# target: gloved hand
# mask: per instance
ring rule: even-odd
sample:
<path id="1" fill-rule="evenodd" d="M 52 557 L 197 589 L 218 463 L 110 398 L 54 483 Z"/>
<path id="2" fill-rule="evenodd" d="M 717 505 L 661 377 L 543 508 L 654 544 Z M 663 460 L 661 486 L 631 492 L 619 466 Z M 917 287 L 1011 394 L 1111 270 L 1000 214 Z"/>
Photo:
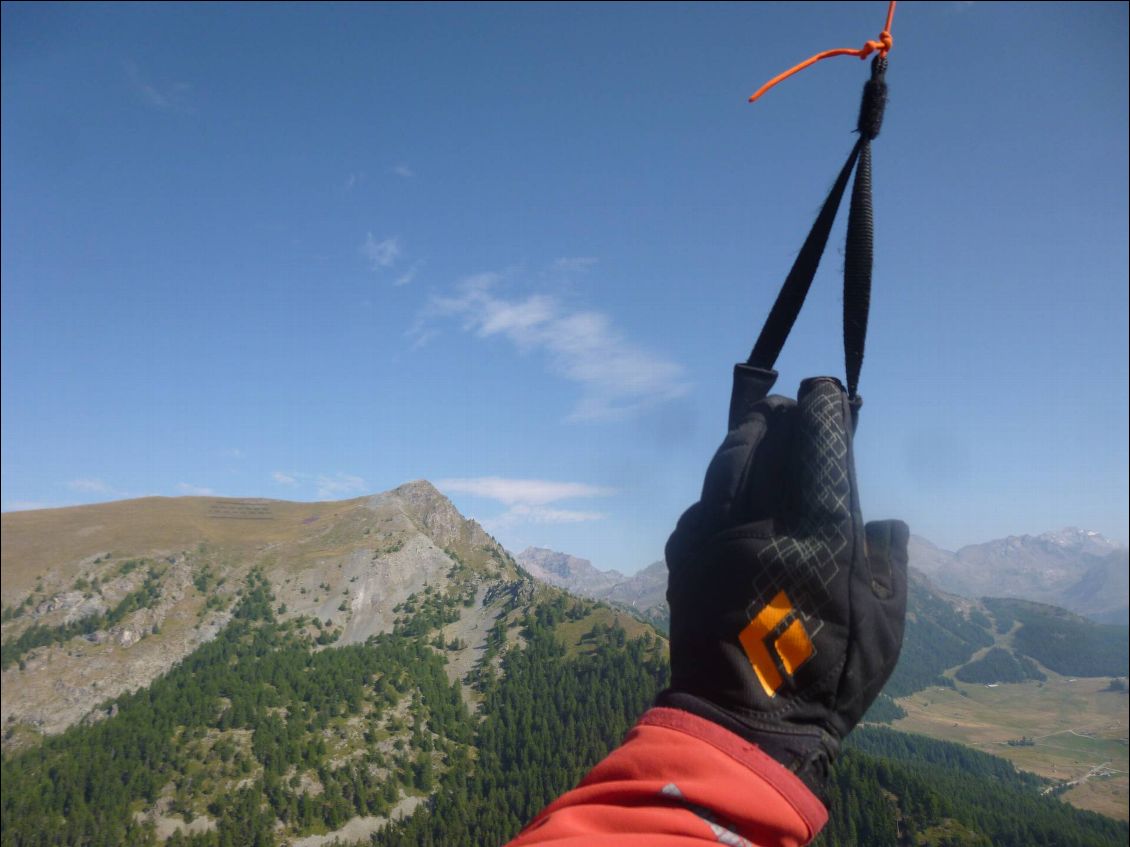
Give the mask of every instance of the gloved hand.
<path id="1" fill-rule="evenodd" d="M 684 709 L 715 722 L 753 742 L 799 776 L 819 795 L 840 743 L 862 717 L 893 671 L 901 647 L 906 606 L 908 526 L 899 520 L 863 524 L 857 492 L 852 445 L 858 403 L 853 404 L 837 379 L 805 379 L 795 400 L 767 394 L 776 372 L 742 365 L 736 369 L 729 434 L 709 465 L 700 501 L 685 511 L 667 545 L 672 686 L 660 695 L 658 704 Z"/>

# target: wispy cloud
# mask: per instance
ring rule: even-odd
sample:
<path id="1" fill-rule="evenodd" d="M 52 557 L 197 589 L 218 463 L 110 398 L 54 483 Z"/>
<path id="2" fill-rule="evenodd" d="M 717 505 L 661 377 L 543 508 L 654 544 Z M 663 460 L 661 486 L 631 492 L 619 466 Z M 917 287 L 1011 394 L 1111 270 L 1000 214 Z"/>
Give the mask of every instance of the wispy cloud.
<path id="1" fill-rule="evenodd" d="M 316 479 L 316 488 L 318 496 L 326 499 L 341 498 L 354 494 L 363 493 L 366 489 L 366 483 L 362 477 L 341 473 L 330 475 L 320 474 Z"/>
<path id="2" fill-rule="evenodd" d="M 246 457 L 246 455 L 244 451 L 238 448 L 229 448 L 222 451 L 221 454 L 224 458 L 240 460 Z"/>
<path id="3" fill-rule="evenodd" d="M 349 193 L 365 179 L 365 174 L 361 172 L 350 172 L 342 184 L 342 189 L 344 193 Z"/>
<path id="4" fill-rule="evenodd" d="M 100 478 L 92 477 L 80 477 L 68 481 L 62 484 L 68 489 L 78 494 L 80 501 L 88 501 L 92 499 L 128 499 L 146 495 L 120 489 Z"/>
<path id="5" fill-rule="evenodd" d="M 426 346 L 441 333 L 424 315 L 419 315 L 403 334 L 410 342 L 410 349 L 414 351 Z"/>
<path id="6" fill-rule="evenodd" d="M 583 483 L 533 479 L 519 479 L 495 477 L 442 479 L 435 484 L 445 493 L 462 493 L 497 501 L 508 508 L 501 515 L 482 521 L 487 528 L 496 529 L 521 524 L 551 524 L 576 523 L 600 520 L 606 515 L 596 511 L 558 508 L 548 505 L 555 502 L 610 496 L 616 493 L 615 489 Z"/>
<path id="7" fill-rule="evenodd" d="M 418 260 L 411 265 L 406 271 L 394 280 L 393 285 L 397 287 L 407 285 L 414 281 L 419 271 L 423 266 L 423 260 Z"/>
<path id="8" fill-rule="evenodd" d="M 424 318 L 414 328 L 414 346 L 421 346 L 424 334 L 429 331 L 429 319 L 452 317 L 462 320 L 462 328 L 481 338 L 504 337 L 521 351 L 545 353 L 550 371 L 582 387 L 582 394 L 568 418 L 575 421 L 616 420 L 685 394 L 689 388 L 684 369 L 680 365 L 630 342 L 619 332 L 608 315 L 594 310 L 573 310 L 551 296 L 538 294 L 512 298 L 498 292 L 502 276 L 495 273 L 482 273 L 461 281 L 452 297 L 434 296 L 425 310 Z"/>
<path id="9" fill-rule="evenodd" d="M 186 97 L 192 86 L 184 82 L 170 82 L 158 83 L 146 77 L 136 63 L 127 60 L 124 64 L 126 77 L 132 89 L 142 102 L 150 108 L 160 111 L 189 111 Z"/>
<path id="10" fill-rule="evenodd" d="M 190 496 L 216 496 L 216 491 L 211 488 L 183 482 L 179 482 L 176 487 L 178 492 L 183 495 Z"/>
<path id="11" fill-rule="evenodd" d="M 360 252 L 368 260 L 373 271 L 378 272 L 394 265 L 402 252 L 398 237 L 389 237 L 379 241 L 369 232 L 360 248 Z"/>
<path id="12" fill-rule="evenodd" d="M 313 488 L 317 497 L 324 499 L 340 499 L 366 492 L 367 482 L 360 476 L 338 472 L 333 474 L 321 473 L 316 474 L 296 471 L 286 471 L 276 470 L 271 475 L 271 479 L 277 484 L 292 488 L 302 487 Z"/>
<path id="13" fill-rule="evenodd" d="M 507 528 L 521 524 L 569 524 L 602 520 L 607 516 L 601 512 L 571 510 L 532 506 L 518 504 L 499 516 L 483 520 L 484 527 L 491 531 Z"/>
<path id="14" fill-rule="evenodd" d="M 445 479 L 438 481 L 436 486 L 446 492 L 469 494 L 495 500 L 507 505 L 521 504 L 532 505 L 542 505 L 563 500 L 592 498 L 612 495 L 616 493 L 615 489 L 582 483 L 532 479 L 520 479 L 495 477 Z"/>
<path id="15" fill-rule="evenodd" d="M 402 163 L 395 166 L 391 169 L 393 174 L 405 179 L 409 179 L 415 176 L 415 172 L 406 164 Z"/>
<path id="16" fill-rule="evenodd" d="M 396 235 L 379 240 L 369 231 L 359 250 L 367 260 L 371 270 L 377 274 L 389 271 L 405 257 L 400 238 Z M 425 263 L 423 259 L 417 259 L 406 268 L 397 272 L 396 276 L 392 278 L 392 285 L 396 287 L 408 285 L 414 281 Z"/>
<path id="17" fill-rule="evenodd" d="M 110 495 L 118 493 L 109 485 L 101 479 L 86 477 L 74 479 L 66 483 L 67 487 L 74 491 L 89 494 L 101 494 Z"/>

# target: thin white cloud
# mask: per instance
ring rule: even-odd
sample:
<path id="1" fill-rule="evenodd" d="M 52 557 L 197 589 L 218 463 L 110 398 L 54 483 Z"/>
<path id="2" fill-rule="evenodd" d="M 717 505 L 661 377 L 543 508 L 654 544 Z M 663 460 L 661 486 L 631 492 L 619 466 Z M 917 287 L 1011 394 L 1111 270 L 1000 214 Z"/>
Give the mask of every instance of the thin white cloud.
<path id="1" fill-rule="evenodd" d="M 244 451 L 238 448 L 230 448 L 222 451 L 221 455 L 225 458 L 234 459 L 242 459 L 246 457 Z"/>
<path id="2" fill-rule="evenodd" d="M 188 83 L 180 82 L 158 83 L 146 77 L 134 61 L 126 61 L 124 67 L 127 79 L 138 98 L 147 106 L 157 111 L 189 111 L 185 98 L 191 87 Z"/>
<path id="3" fill-rule="evenodd" d="M 325 499 L 343 499 L 353 495 L 364 493 L 367 489 L 367 482 L 360 476 L 343 473 L 328 474 L 324 473 L 316 474 L 294 471 L 283 471 L 275 470 L 270 477 L 275 483 L 289 487 L 313 487 L 318 498 Z"/>
<path id="4" fill-rule="evenodd" d="M 88 500 L 92 498 L 99 499 L 128 499 L 142 495 L 121 490 L 116 488 L 100 478 L 90 477 L 79 477 L 64 483 L 66 488 L 81 495 L 81 499 Z"/>
<path id="5" fill-rule="evenodd" d="M 501 335 L 523 352 L 541 352 L 547 356 L 550 371 L 582 387 L 582 394 L 568 418 L 575 421 L 616 420 L 685 394 L 690 389 L 682 366 L 625 339 L 606 314 L 593 310 L 573 311 L 551 296 L 537 294 L 515 298 L 496 293 L 502 276 L 492 272 L 468 277 L 457 286 L 454 296 L 432 298 L 424 314 L 429 317 L 452 317 L 461 319 L 463 328 L 483 339 Z M 418 347 L 427 321 L 420 322 L 415 336 Z"/>
<path id="6" fill-rule="evenodd" d="M 404 333 L 404 337 L 410 340 L 410 350 L 418 350 L 424 347 L 440 334 L 439 330 L 429 324 L 429 323 L 424 317 L 418 317 L 413 323 Z"/>
<path id="7" fill-rule="evenodd" d="M 406 164 L 401 163 L 392 168 L 392 173 L 404 179 L 409 179 L 415 176 L 415 172 Z"/>
<path id="8" fill-rule="evenodd" d="M 179 482 L 176 487 L 179 493 L 188 496 L 216 496 L 216 492 L 212 489 L 208 487 L 200 486 L 184 482 Z"/>
<path id="9" fill-rule="evenodd" d="M 369 232 L 360 248 L 360 252 L 364 255 L 369 262 L 372 270 L 378 272 L 394 265 L 402 252 L 398 237 L 389 237 L 379 241 Z"/>
<path id="10" fill-rule="evenodd" d="M 506 505 L 522 504 L 529 506 L 542 506 L 556 501 L 610 496 L 616 493 L 615 489 L 582 483 L 532 479 L 519 479 L 495 477 L 457 478 L 440 480 L 435 484 L 442 492 L 463 493 L 495 500 Z"/>
<path id="11" fill-rule="evenodd" d="M 497 501 L 508 508 L 502 514 L 482 521 L 488 529 L 499 529 L 521 524 L 555 524 L 589 522 L 605 519 L 605 514 L 594 511 L 558 508 L 547 505 L 560 501 L 610 496 L 616 493 L 615 489 L 585 483 L 532 479 L 519 479 L 496 477 L 442 479 L 435 484 L 445 493 L 462 493 Z"/>
<path id="12" fill-rule="evenodd" d="M 569 524 L 596 521 L 605 519 L 606 515 L 599 512 L 560 509 L 532 506 L 516 505 L 497 517 L 483 520 L 483 526 L 490 531 L 508 528 L 520 524 Z"/>
<path id="13" fill-rule="evenodd" d="M 398 287 L 406 285 L 413 282 L 424 263 L 420 260 L 415 262 L 402 274 L 394 280 L 393 285 Z"/>
<path id="14" fill-rule="evenodd" d="M 114 489 L 102 480 L 97 478 L 77 478 L 66 483 L 67 487 L 74 491 L 89 494 L 113 494 L 117 493 Z"/>
<path id="15" fill-rule="evenodd" d="M 366 483 L 360 476 L 338 473 L 331 475 L 321 474 L 315 479 L 317 496 L 326 499 L 343 498 L 352 494 L 363 493 L 366 489 Z"/>
<path id="16" fill-rule="evenodd" d="M 344 181 L 342 187 L 343 193 L 349 193 L 365 179 L 365 174 L 360 172 L 350 172 Z"/>

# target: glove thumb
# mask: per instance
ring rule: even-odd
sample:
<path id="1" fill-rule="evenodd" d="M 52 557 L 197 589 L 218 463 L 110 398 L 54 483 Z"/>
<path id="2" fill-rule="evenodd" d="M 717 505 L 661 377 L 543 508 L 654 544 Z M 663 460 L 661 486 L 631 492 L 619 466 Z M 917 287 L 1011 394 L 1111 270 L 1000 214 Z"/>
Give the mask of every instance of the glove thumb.
<path id="1" fill-rule="evenodd" d="M 883 601 L 890 601 L 894 611 L 900 613 L 905 608 L 906 600 L 909 530 L 907 523 L 900 520 L 869 521 L 865 527 L 867 558 L 871 577 L 870 586 L 874 596 Z"/>
<path id="2" fill-rule="evenodd" d="M 851 646 L 845 677 L 852 691 L 841 696 L 834 724 L 839 738 L 843 738 L 856 725 L 888 680 L 897 662 L 903 637 L 907 594 L 907 572 L 909 529 L 904 522 L 897 520 L 871 522 L 865 525 L 866 555 L 863 562 L 857 562 L 853 572 L 855 585 L 852 607 L 853 627 L 858 635 Z"/>

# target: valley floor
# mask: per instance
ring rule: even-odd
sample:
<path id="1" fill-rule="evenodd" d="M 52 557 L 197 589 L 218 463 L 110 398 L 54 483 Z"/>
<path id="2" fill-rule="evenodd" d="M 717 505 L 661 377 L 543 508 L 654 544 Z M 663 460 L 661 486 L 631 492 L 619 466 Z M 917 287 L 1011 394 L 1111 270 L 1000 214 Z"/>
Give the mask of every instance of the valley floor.
<path id="1" fill-rule="evenodd" d="M 956 689 L 933 687 L 898 700 L 908 715 L 892 724 L 896 729 L 963 744 L 1008 759 L 1020 768 L 1054 780 L 1076 782 L 1061 797 L 1075 806 L 1122 820 L 1130 819 L 1130 757 L 1127 752 L 1130 729 L 1127 692 L 1106 691 L 1109 678 L 1067 678 L 1048 671 L 1048 681 L 990 686 L 955 682 Z M 1022 739 L 1031 740 L 1032 745 L 1009 745 Z"/>

